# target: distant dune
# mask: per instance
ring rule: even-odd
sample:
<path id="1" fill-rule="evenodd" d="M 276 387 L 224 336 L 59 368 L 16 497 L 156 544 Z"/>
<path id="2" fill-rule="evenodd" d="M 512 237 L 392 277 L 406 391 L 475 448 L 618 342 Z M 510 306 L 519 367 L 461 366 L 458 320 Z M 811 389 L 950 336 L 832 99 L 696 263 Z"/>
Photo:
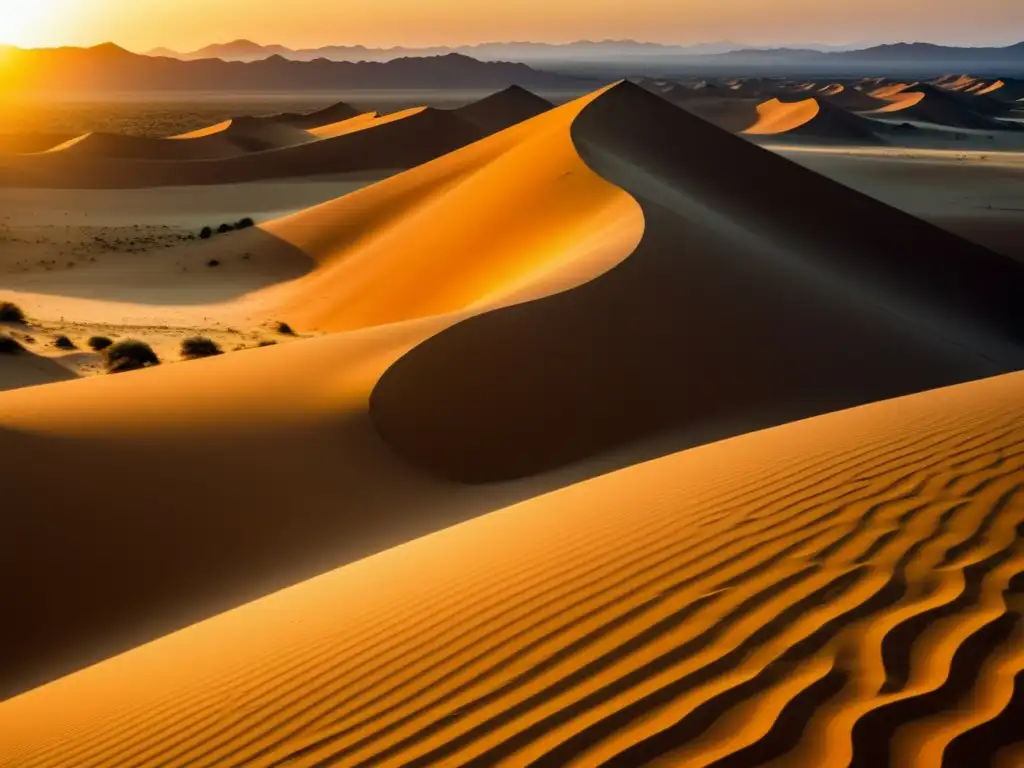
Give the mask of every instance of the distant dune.
<path id="1" fill-rule="evenodd" d="M 84 135 L 40 153 L 8 157 L 0 165 L 0 181 L 11 186 L 20 185 L 83 188 L 131 188 L 235 183 L 265 179 L 374 171 L 396 171 L 421 164 L 550 109 L 552 104 L 521 88 L 509 88 L 458 109 L 415 108 L 388 115 L 362 114 L 343 102 L 315 113 L 238 118 L 164 140 L 97 133 Z"/>
<path id="2" fill-rule="evenodd" d="M 850 113 L 830 103 L 824 96 L 818 99 L 812 98 L 796 102 L 782 102 L 778 98 L 757 105 L 757 121 L 743 132 L 750 135 L 784 135 L 807 136 L 823 139 L 854 140 L 870 143 L 878 142 L 878 138 L 870 121 Z"/>
<path id="3" fill-rule="evenodd" d="M 949 92 L 928 84 L 921 83 L 904 87 L 894 86 L 876 91 L 871 95 L 890 102 L 887 106 L 875 110 L 876 114 L 896 116 L 945 126 L 985 130 L 1006 130 L 1009 126 L 978 111 L 979 102 L 973 102 L 959 94 Z"/>
<path id="4" fill-rule="evenodd" d="M 509 88 L 478 101 L 455 110 L 456 115 L 479 128 L 486 134 L 492 134 L 540 114 L 552 108 L 552 103 L 518 86 L 510 86 Z"/>
<path id="5" fill-rule="evenodd" d="M 265 122 L 255 118 L 241 118 L 223 122 L 214 126 L 164 139 L 159 139 L 104 133 L 85 134 L 46 151 L 50 153 L 86 158 L 92 158 L 164 161 L 191 161 L 223 159 L 251 153 L 296 146 L 314 141 L 315 137 L 297 128 Z"/>

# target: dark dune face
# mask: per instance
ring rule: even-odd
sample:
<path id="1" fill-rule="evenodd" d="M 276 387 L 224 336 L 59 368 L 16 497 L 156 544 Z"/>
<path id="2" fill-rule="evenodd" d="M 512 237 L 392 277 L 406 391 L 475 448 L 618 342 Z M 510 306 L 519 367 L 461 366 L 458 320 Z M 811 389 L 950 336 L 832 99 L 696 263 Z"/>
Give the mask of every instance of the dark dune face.
<path id="1" fill-rule="evenodd" d="M 442 476 L 475 483 L 520 477 L 610 451 L 659 431 L 681 431 L 680 448 L 688 445 L 686 433 L 722 437 L 868 402 L 1015 370 L 1024 364 L 1024 266 L 886 206 L 713 127 L 634 85 L 620 85 L 585 109 L 572 128 L 574 139 L 587 164 L 640 201 L 647 221 L 643 240 L 633 255 L 609 273 L 572 291 L 469 319 L 421 344 L 387 371 L 373 392 L 371 414 L 380 433 L 398 452 Z"/>

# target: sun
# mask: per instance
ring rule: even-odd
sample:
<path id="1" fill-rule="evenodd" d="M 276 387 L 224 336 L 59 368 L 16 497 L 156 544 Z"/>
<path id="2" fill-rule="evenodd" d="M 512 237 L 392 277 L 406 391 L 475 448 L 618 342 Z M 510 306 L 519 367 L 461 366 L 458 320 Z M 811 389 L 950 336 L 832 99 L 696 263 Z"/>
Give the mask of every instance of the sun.
<path id="1" fill-rule="evenodd" d="M 28 47 L 40 44 L 47 36 L 47 26 L 55 24 L 59 16 L 61 0 L 0 0 L 0 43 Z"/>

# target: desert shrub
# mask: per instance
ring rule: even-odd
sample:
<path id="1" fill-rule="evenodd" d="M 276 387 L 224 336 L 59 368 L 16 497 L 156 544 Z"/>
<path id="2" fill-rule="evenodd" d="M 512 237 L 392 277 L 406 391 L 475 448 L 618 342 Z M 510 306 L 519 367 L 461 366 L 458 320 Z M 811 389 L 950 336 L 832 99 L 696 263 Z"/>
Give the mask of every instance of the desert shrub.
<path id="1" fill-rule="evenodd" d="M 221 234 L 229 232 L 233 230 L 233 226 L 227 223 L 223 223 L 218 227 L 217 232 Z"/>
<path id="2" fill-rule="evenodd" d="M 0 302 L 0 322 L 7 323 L 25 323 L 25 316 L 22 310 L 16 305 L 10 302 Z"/>
<path id="3" fill-rule="evenodd" d="M 108 348 L 114 343 L 110 338 L 102 336 L 93 336 L 88 339 L 87 344 L 93 350 L 99 352 Z"/>
<path id="4" fill-rule="evenodd" d="M 295 335 L 294 330 L 286 323 L 282 321 L 277 323 L 276 329 L 277 333 L 284 335 Z"/>
<path id="5" fill-rule="evenodd" d="M 259 341 L 257 347 L 267 347 L 272 346 L 277 344 L 276 340 L 268 339 L 263 339 Z"/>
<path id="6" fill-rule="evenodd" d="M 213 233 L 212 229 L 208 226 L 204 226 L 200 232 L 199 238 L 204 239 L 209 239 Z"/>
<path id="7" fill-rule="evenodd" d="M 210 259 L 207 263 L 208 268 L 209 267 L 215 267 L 220 266 L 220 261 L 216 259 Z"/>
<path id="8" fill-rule="evenodd" d="M 0 354 L 9 355 L 17 354 L 25 350 L 21 343 L 14 338 L 7 334 L 0 334 Z"/>
<path id="9" fill-rule="evenodd" d="M 249 217 L 244 217 L 238 221 L 234 224 L 235 229 L 243 229 L 252 227 L 256 224 L 253 219 Z"/>
<path id="10" fill-rule="evenodd" d="M 136 340 L 128 339 L 112 345 L 106 350 L 106 362 L 108 373 L 114 373 L 135 370 L 159 364 L 159 359 L 150 346 L 144 342 Z"/>
<path id="11" fill-rule="evenodd" d="M 67 350 L 75 350 L 77 347 L 71 339 L 65 335 L 60 335 L 54 340 L 54 344 L 58 349 Z"/>
<path id="12" fill-rule="evenodd" d="M 183 340 L 181 346 L 181 353 L 183 357 L 190 359 L 196 359 L 206 357 L 214 356 L 222 354 L 222 350 L 217 343 L 206 337 L 198 336 Z"/>

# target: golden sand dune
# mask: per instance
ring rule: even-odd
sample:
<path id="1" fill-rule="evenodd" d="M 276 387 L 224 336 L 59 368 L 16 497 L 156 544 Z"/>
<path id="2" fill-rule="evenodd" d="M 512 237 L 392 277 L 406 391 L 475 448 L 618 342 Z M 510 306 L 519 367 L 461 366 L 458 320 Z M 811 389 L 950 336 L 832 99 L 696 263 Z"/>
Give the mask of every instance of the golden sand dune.
<path id="1" fill-rule="evenodd" d="M 313 141 L 314 137 L 300 129 L 278 124 L 262 122 L 249 118 L 241 118 L 223 122 L 210 127 L 168 138 L 151 138 L 105 133 L 87 133 L 47 150 L 48 153 L 58 153 L 91 158 L 115 158 L 160 161 L 192 161 L 230 158 L 248 153 L 299 145 Z"/>
<path id="2" fill-rule="evenodd" d="M 0 452 L 33 514 L 15 518 L 17 546 L 0 564 L 3 604 L 20 631 L 0 635 L 6 691 L 43 680 L 366 554 L 618 464 L 831 410 L 1019 368 L 1024 309 L 1021 267 L 825 179 L 694 117 L 633 85 L 621 84 L 530 120 L 409 172 L 251 232 L 289 244 L 317 264 L 307 275 L 243 298 L 302 328 L 348 332 L 176 366 L 0 394 Z M 477 481 L 529 477 L 521 482 L 484 485 Z M 743 174 L 722 173 L 723 157 Z"/>
<path id="3" fill-rule="evenodd" d="M 1009 127 L 990 116 L 1005 112 L 1005 107 L 989 97 L 968 95 L 947 91 L 929 84 L 918 84 L 896 91 L 887 88 L 876 91 L 872 95 L 890 103 L 874 112 L 951 127 L 985 130 L 1003 130 Z"/>
<path id="4" fill-rule="evenodd" d="M 470 489 L 435 480 L 395 459 L 375 434 L 367 414 L 370 391 L 388 365 L 423 339 L 475 312 L 578 285 L 628 256 L 643 233 L 643 217 L 633 198 L 592 173 L 576 153 L 567 126 L 587 102 L 586 98 L 371 188 L 265 227 L 267 232 L 299 244 L 323 265 L 307 278 L 285 283 L 266 300 L 292 322 L 312 317 L 329 328 L 388 325 L 144 372 L 75 382 L 83 387 L 22 389 L 0 399 L 0 452 L 25 458 L 39 450 L 51 457 L 36 467 L 66 466 L 62 487 L 80 486 L 76 497 L 44 490 L 33 504 L 47 513 L 22 520 L 16 535 L 26 544 L 20 564 L 38 575 L 40 589 L 56 601 L 44 609 L 8 581 L 0 588 L 3 604 L 22 618 L 23 631 L 0 638 L 5 659 L 22 661 L 3 668 L 3 690 L 37 682 L 296 580 L 529 494 L 530 488 Z M 151 514 L 139 517 L 138 499 L 154 481 L 163 486 Z M 60 572 L 77 574 L 71 584 L 35 569 L 46 562 L 62 562 Z M 75 458 L 89 444 L 103 467 Z M 193 475 L 199 465 L 211 471 L 183 486 L 175 478 Z M 199 305 L 191 311 L 222 316 L 218 307 Z M 128 484 L 111 494 L 111 473 Z M 238 235 L 257 239 L 262 231 L 254 228 Z M 95 542 L 87 551 L 78 546 L 85 536 Z M 0 564 L 5 574 L 16 562 L 6 558 Z M 26 489 L 39 482 L 23 474 Z M 130 545 L 138 536 L 153 546 Z"/>
<path id="5" fill-rule="evenodd" d="M 379 431 L 398 451 L 440 475 L 471 481 L 514 478 L 584 458 L 672 428 L 719 437 L 820 412 L 1019 368 L 1022 361 L 1024 268 L 1012 260 L 964 242 L 715 128 L 634 85 L 622 84 L 593 102 L 572 125 L 574 141 L 588 165 L 639 200 L 647 223 L 642 242 L 630 258 L 598 280 L 534 304 L 514 306 L 469 319 L 424 342 L 390 368 L 374 391 L 372 413 Z M 750 370 L 758 370 L 758 387 L 744 383 Z M 744 173 L 723 174 L 720 158 Z"/>
<path id="6" fill-rule="evenodd" d="M 156 141 L 163 159 L 100 156 L 95 152 L 72 152 L 72 147 L 40 154 L 5 158 L 0 168 L 0 183 L 13 185 L 24 184 L 26 177 L 33 186 L 102 188 L 124 188 L 177 185 L 227 184 L 264 179 L 347 173 L 370 170 L 396 170 L 415 166 L 479 139 L 481 131 L 447 111 L 426 108 L 401 120 L 383 121 L 367 128 L 320 140 L 235 156 L 195 158 L 190 162 L 169 162 L 169 152 L 182 154 L 181 160 L 192 151 L 190 147 L 214 143 L 219 146 L 224 138 L 219 132 L 192 139 L 136 139 L 127 143 L 144 142 L 147 153 Z M 292 133 L 300 129 L 255 122 L 263 131 L 267 126 Z M 128 137 L 119 136 L 116 143 L 121 146 Z"/>
<path id="7" fill-rule="evenodd" d="M 379 123 L 380 120 L 391 120 L 400 119 L 421 110 L 416 109 L 407 111 L 402 111 L 381 117 L 374 111 L 362 113 L 357 116 L 309 129 L 307 132 L 319 138 L 331 138 L 362 129 Z"/>
<path id="8" fill-rule="evenodd" d="M 18 766 L 134 764 L 167 766 L 470 765 L 900 766 L 909 768 L 1019 765 L 1024 711 L 1024 464 L 1024 376 L 1016 374 L 862 407 L 687 451 L 591 480 L 440 532 L 285 590 L 0 704 L 0 764 Z"/>
<path id="9" fill-rule="evenodd" d="M 235 183 L 267 179 L 371 171 L 394 171 L 415 166 L 551 109 L 551 103 L 515 86 L 453 111 L 421 107 L 383 116 L 372 113 L 357 114 L 345 103 L 308 115 L 289 114 L 256 118 L 238 118 L 166 139 L 157 139 L 97 133 L 83 135 L 31 156 L 6 158 L 0 165 L 0 181 L 3 185 L 72 188 L 131 188 Z"/>
<path id="10" fill-rule="evenodd" d="M 772 99 L 757 106 L 757 121 L 743 132 L 752 135 L 772 135 L 789 134 L 831 139 L 852 139 L 874 143 L 878 139 L 869 121 L 847 112 L 823 98 L 812 98 L 794 102 L 783 102 L 778 99 Z"/>

